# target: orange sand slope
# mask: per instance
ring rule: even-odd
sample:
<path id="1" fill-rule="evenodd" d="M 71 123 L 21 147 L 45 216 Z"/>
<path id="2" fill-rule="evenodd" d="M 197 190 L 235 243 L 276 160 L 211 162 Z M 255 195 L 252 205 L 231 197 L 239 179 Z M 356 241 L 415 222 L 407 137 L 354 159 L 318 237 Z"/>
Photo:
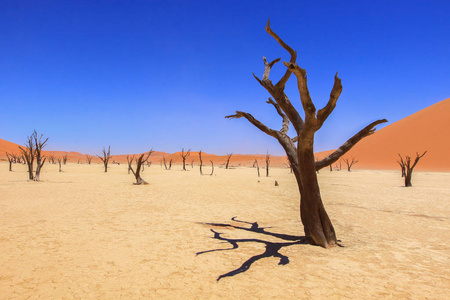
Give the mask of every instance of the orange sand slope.
<path id="1" fill-rule="evenodd" d="M 429 151 L 420 161 L 414 170 L 442 171 L 450 171 L 450 158 L 448 155 L 450 147 L 450 98 L 449 98 L 426 108 L 403 119 L 385 127 L 374 134 L 364 139 L 353 148 L 345 157 L 354 157 L 359 161 L 354 168 L 365 169 L 395 169 L 399 168 L 397 161 L 399 152 L 402 156 L 408 155 L 414 158 L 417 151 L 421 154 L 425 151 Z"/>

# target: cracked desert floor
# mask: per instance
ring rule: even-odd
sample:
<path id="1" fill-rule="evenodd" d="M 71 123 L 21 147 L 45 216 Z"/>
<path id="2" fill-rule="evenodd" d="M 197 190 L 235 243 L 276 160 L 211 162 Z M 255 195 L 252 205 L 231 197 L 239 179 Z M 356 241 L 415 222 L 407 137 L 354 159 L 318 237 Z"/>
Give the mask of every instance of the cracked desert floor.
<path id="1" fill-rule="evenodd" d="M 87 165 L 67 164 L 59 173 L 57 165 L 45 164 L 41 176 L 42 182 L 28 182 L 25 165 L 13 165 L 13 172 L 8 172 L 8 163 L 0 162 L 0 299 L 194 299 L 361 299 L 395 298 L 416 299 L 448 299 L 450 282 L 450 173 L 414 172 L 412 189 L 403 187 L 400 171 L 338 171 L 320 170 L 319 177 L 323 201 L 343 247 L 325 249 L 308 245 L 295 244 L 282 247 L 278 252 L 289 259 L 289 264 L 279 265 L 280 258 L 272 257 L 256 260 L 246 272 L 216 281 L 218 277 L 238 268 L 246 261 L 265 252 L 266 243 L 289 243 L 283 239 L 238 228 L 250 228 L 255 221 L 268 232 L 290 235 L 303 235 L 299 215 L 299 197 L 294 177 L 287 169 L 270 169 L 270 177 L 257 177 L 255 168 L 215 169 L 214 176 L 200 176 L 197 166 L 182 172 L 177 164 L 169 172 L 155 164 L 146 168 L 141 176 L 151 184 L 144 186 L 133 186 L 134 176 L 128 175 L 126 165 L 112 165 L 106 174 L 100 164 Z M 195 254 L 202 251 L 233 248 L 231 244 L 214 238 L 212 229 L 228 239 L 254 239 L 262 242 L 239 242 L 236 249 Z M 235 226 L 211 226 L 203 223 L 221 223 Z"/>

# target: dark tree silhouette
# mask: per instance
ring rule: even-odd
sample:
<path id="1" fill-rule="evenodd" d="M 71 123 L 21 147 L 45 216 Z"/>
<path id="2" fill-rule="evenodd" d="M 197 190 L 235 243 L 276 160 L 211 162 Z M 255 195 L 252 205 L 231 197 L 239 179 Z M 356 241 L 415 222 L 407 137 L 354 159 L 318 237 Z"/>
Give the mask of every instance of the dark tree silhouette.
<path id="1" fill-rule="evenodd" d="M 68 155 L 69 154 L 65 153 L 62 158 L 63 163 L 65 166 L 68 160 Z"/>
<path id="2" fill-rule="evenodd" d="M 150 150 L 147 155 L 145 159 L 144 158 L 144 157 L 146 153 L 141 154 L 137 160 L 136 163 L 136 171 L 133 169 L 132 164 L 135 158 L 134 154 L 131 158 L 127 155 L 128 166 L 129 170 L 131 170 L 136 179 L 136 183 L 132 183 L 135 185 L 139 185 L 144 184 L 144 185 L 148 184 L 140 175 L 141 169 L 143 166 L 148 160 L 150 156 L 154 151 Z"/>
<path id="3" fill-rule="evenodd" d="M 9 170 L 11 173 L 12 169 L 12 163 L 15 162 L 15 156 L 12 154 L 7 153 L 9 152 L 5 152 L 7 157 L 7 159 L 9 163 Z"/>
<path id="4" fill-rule="evenodd" d="M 402 172 L 405 172 L 405 187 L 412 187 L 411 178 L 412 180 L 412 173 L 414 168 L 417 164 L 420 159 L 421 158 L 428 152 L 426 151 L 421 155 L 420 156 L 418 152 L 416 152 L 416 157 L 414 161 L 413 165 L 411 165 L 411 157 L 406 155 L 404 160 L 400 154 L 399 153 L 400 160 L 399 164 L 400 164 L 402 168 Z"/>
<path id="5" fill-rule="evenodd" d="M 258 162 L 256 158 L 254 164 L 253 162 L 253 167 L 256 167 L 257 169 L 258 177 L 260 177 L 260 172 Z"/>
<path id="6" fill-rule="evenodd" d="M 109 160 L 113 157 L 110 154 L 110 145 L 108 148 L 108 151 L 106 151 L 105 147 L 103 147 L 102 152 L 103 156 L 99 156 L 97 155 L 102 161 L 104 165 L 104 172 L 107 172 Z"/>
<path id="7" fill-rule="evenodd" d="M 327 248 L 337 243 L 336 234 L 322 201 L 316 171 L 335 162 L 363 138 L 373 133 L 377 125 L 388 121 L 384 119 L 375 121 L 367 126 L 356 134 L 331 154 L 318 162 L 314 160 L 314 140 L 315 132 L 319 130 L 334 109 L 339 96 L 342 90 L 341 80 L 335 75 L 334 83 L 329 100 L 325 107 L 317 111 L 315 106 L 311 99 L 307 85 L 306 71 L 296 64 L 297 52 L 287 45 L 270 27 L 270 20 L 265 29 L 290 55 L 290 62 L 283 62 L 287 69 L 281 79 L 274 85 L 269 78 L 270 70 L 281 58 L 268 63 L 265 57 L 263 59 L 265 67 L 262 79 L 253 74 L 255 78 L 270 94 L 275 100 L 269 98 L 268 103 L 274 106 L 278 114 L 283 120 L 281 129 L 277 131 L 268 127 L 248 113 L 236 110 L 236 114 L 225 117 L 228 118 L 245 118 L 263 132 L 277 139 L 285 151 L 294 171 L 301 197 L 300 204 L 300 214 L 304 229 L 306 238 L 310 243 Z M 296 76 L 298 89 L 303 110 L 305 114 L 304 121 L 285 93 L 285 85 L 292 74 Z M 293 124 L 296 135 L 293 139 L 288 136 L 289 123 Z"/>
<path id="8" fill-rule="evenodd" d="M 343 158 L 343 160 L 346 164 L 347 166 L 348 172 L 351 172 L 351 168 L 354 164 L 358 163 L 358 160 L 357 160 L 353 157 L 352 156 L 351 160 L 348 158 Z"/>
<path id="9" fill-rule="evenodd" d="M 63 158 L 59 157 L 55 160 L 57 160 L 59 167 L 59 172 L 63 172 L 62 169 L 62 159 Z"/>
<path id="10" fill-rule="evenodd" d="M 18 146 L 21 151 L 26 162 L 28 168 L 29 180 L 33 180 L 34 179 L 34 175 L 33 171 L 34 169 L 35 149 L 34 143 L 32 137 L 28 137 L 26 142 L 25 144 L 25 148 Z"/>
<path id="11" fill-rule="evenodd" d="M 234 153 L 229 153 L 231 154 L 227 154 L 226 169 L 230 168 L 229 167 L 229 163 L 230 159 L 233 154 Z"/>
<path id="12" fill-rule="evenodd" d="M 37 133 L 35 130 L 32 136 L 34 140 L 35 148 L 36 166 L 35 175 L 33 179 L 35 181 L 40 181 L 40 173 L 44 164 L 46 160 L 46 159 L 42 154 L 42 148 L 44 148 L 46 143 L 48 140 L 48 138 L 43 141 L 42 139 L 43 135 L 42 133 L 38 140 L 38 136 Z"/>
<path id="13" fill-rule="evenodd" d="M 200 171 L 200 174 L 203 175 L 202 166 L 203 166 L 201 154 L 202 154 L 202 152 L 200 149 L 199 153 L 199 157 L 200 163 L 199 167 Z"/>
<path id="14" fill-rule="evenodd" d="M 269 172 L 270 160 L 270 156 L 267 152 L 265 159 L 266 165 L 266 177 L 269 177 Z"/>
<path id="15" fill-rule="evenodd" d="M 90 155 L 86 154 L 85 157 L 86 155 L 86 160 L 89 165 L 90 165 L 93 157 Z"/>
<path id="16" fill-rule="evenodd" d="M 184 148 L 182 148 L 182 153 L 181 151 L 180 155 L 182 158 L 183 170 L 186 171 L 185 164 L 187 156 L 188 158 L 190 154 L 191 149 L 187 150 L 187 152 L 184 151 Z"/>

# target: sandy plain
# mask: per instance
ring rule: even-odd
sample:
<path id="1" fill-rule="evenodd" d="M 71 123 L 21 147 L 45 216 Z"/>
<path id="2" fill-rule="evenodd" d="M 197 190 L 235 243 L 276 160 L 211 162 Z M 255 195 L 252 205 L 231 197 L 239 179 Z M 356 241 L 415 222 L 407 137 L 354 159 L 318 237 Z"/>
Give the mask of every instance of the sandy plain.
<path id="1" fill-rule="evenodd" d="M 104 173 L 101 165 L 67 164 L 59 174 L 57 165 L 46 164 L 41 175 L 42 182 L 27 182 L 26 166 L 13 164 L 13 172 L 8 172 L 7 162 L 0 162 L 0 299 L 325 299 L 365 299 L 388 298 L 421 299 L 447 299 L 450 285 L 450 173 L 414 172 L 412 188 L 403 188 L 399 171 L 320 171 L 319 176 L 323 200 L 343 246 L 329 249 L 299 244 L 269 235 L 242 229 L 251 227 L 250 223 L 256 222 L 268 232 L 290 235 L 302 235 L 302 229 L 299 218 L 299 197 L 293 175 L 285 168 L 271 169 L 270 177 L 258 177 L 254 168 L 216 169 L 214 176 L 199 176 L 198 167 L 183 172 L 177 164 L 169 172 L 155 164 L 144 170 L 142 177 L 151 184 L 144 186 L 133 186 L 125 165 L 111 165 L 108 173 Z M 280 248 L 279 253 L 289 258 L 289 264 L 279 265 L 280 259 L 273 257 L 259 259 L 245 272 L 216 281 L 218 277 L 240 267 L 246 261 L 265 252 L 267 242 L 292 244 Z M 202 251 L 231 248 L 232 244 L 213 238 L 212 229 L 230 239 L 254 239 L 260 242 L 239 242 L 236 249 L 195 254 Z M 203 223 L 221 223 L 235 226 L 211 226 Z M 280 186 L 273 186 L 276 179 Z"/>

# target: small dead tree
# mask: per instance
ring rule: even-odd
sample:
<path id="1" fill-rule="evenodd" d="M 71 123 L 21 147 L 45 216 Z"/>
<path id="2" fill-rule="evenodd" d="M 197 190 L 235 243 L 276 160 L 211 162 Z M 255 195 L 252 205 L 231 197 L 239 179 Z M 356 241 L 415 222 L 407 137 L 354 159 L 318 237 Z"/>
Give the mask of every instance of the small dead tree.
<path id="1" fill-rule="evenodd" d="M 18 146 L 21 151 L 26 162 L 28 168 L 29 180 L 33 180 L 34 178 L 34 172 L 33 174 L 34 167 L 35 151 L 35 147 L 32 136 L 28 136 L 25 144 L 25 148 L 21 147 L 23 146 Z"/>
<path id="2" fill-rule="evenodd" d="M 358 160 L 357 160 L 353 157 L 352 156 L 351 160 L 348 158 L 343 158 L 342 160 L 345 162 L 347 166 L 348 172 L 351 172 L 351 168 L 354 164 L 358 163 Z"/>
<path id="3" fill-rule="evenodd" d="M 227 154 L 226 169 L 228 169 L 229 165 L 229 163 L 230 159 L 233 154 L 234 153 L 229 153 L 231 154 Z"/>
<path id="4" fill-rule="evenodd" d="M 148 160 L 150 156 L 154 151 L 150 150 L 147 155 L 145 159 L 144 158 L 144 157 L 146 153 L 141 154 L 137 160 L 136 161 L 136 171 L 133 169 L 132 164 L 135 158 L 134 154 L 130 159 L 127 155 L 128 169 L 131 170 L 136 179 L 136 183 L 132 183 L 135 185 L 139 185 L 143 184 L 144 185 L 148 184 L 140 175 L 141 169 Z"/>
<path id="5" fill-rule="evenodd" d="M 103 156 L 99 156 L 97 155 L 102 161 L 104 165 L 104 172 L 108 172 L 107 171 L 109 160 L 113 157 L 110 154 L 110 145 L 108 148 L 108 151 L 106 151 L 105 147 L 103 147 L 102 152 Z"/>
<path id="6" fill-rule="evenodd" d="M 15 158 L 13 154 L 9 154 L 8 152 L 5 152 L 7 157 L 7 159 L 9 163 L 9 170 L 11 173 L 12 169 L 12 163 L 15 162 Z"/>
<path id="7" fill-rule="evenodd" d="M 267 152 L 265 159 L 266 165 L 266 177 L 269 177 L 269 172 L 270 160 L 270 156 Z"/>
<path id="8" fill-rule="evenodd" d="M 406 155 L 404 160 L 400 154 L 399 153 L 400 160 L 399 164 L 400 164 L 402 168 L 402 172 L 405 172 L 405 187 L 412 187 L 411 178 L 412 180 L 412 173 L 414 168 L 417 164 L 420 159 L 421 158 L 428 152 L 426 151 L 421 155 L 420 156 L 418 152 L 416 152 L 416 157 L 412 166 L 411 165 L 411 157 Z"/>
<path id="9" fill-rule="evenodd" d="M 180 155 L 182 158 L 183 170 L 186 171 L 185 162 L 186 162 L 186 158 L 189 157 L 190 153 L 191 150 L 189 148 L 189 151 L 188 149 L 186 153 L 184 150 L 184 148 L 182 148 L 182 153 L 181 151 Z"/>
<path id="10" fill-rule="evenodd" d="M 86 160 L 89 165 L 90 165 L 93 157 L 90 155 L 86 154 L 85 157 L 86 155 Z"/>
<path id="11" fill-rule="evenodd" d="M 195 159 L 194 158 L 191 162 L 191 168 L 194 168 L 194 163 Z"/>
<path id="12" fill-rule="evenodd" d="M 211 173 L 210 176 L 212 176 L 214 172 L 214 164 L 212 160 L 210 160 L 212 167 Z"/>
<path id="13" fill-rule="evenodd" d="M 203 164 L 202 162 L 202 158 L 201 156 L 202 152 L 200 149 L 199 154 L 200 165 L 199 166 L 200 170 L 200 174 L 203 175 L 202 168 Z"/>
<path id="14" fill-rule="evenodd" d="M 163 155 L 163 161 L 165 169 L 167 170 L 169 168 L 167 166 L 165 157 Z"/>
<path id="15" fill-rule="evenodd" d="M 253 164 L 254 165 L 252 166 L 257 168 L 258 177 L 260 177 L 260 172 L 258 162 L 256 158 Z"/>
<path id="16" fill-rule="evenodd" d="M 225 117 L 228 118 L 245 118 L 256 127 L 265 133 L 277 139 L 285 151 L 288 158 L 293 166 L 294 173 L 300 194 L 300 215 L 305 233 L 305 242 L 321 246 L 326 248 L 338 244 L 334 228 L 322 202 L 316 171 L 335 162 L 347 152 L 358 142 L 363 138 L 374 133 L 376 124 L 377 125 L 388 121 L 384 119 L 375 121 L 364 128 L 348 140 L 340 147 L 322 160 L 316 162 L 314 156 L 314 140 L 315 134 L 333 111 L 342 90 L 341 80 L 336 74 L 328 103 L 321 109 L 317 110 L 310 96 L 308 88 L 306 71 L 296 64 L 297 53 L 280 38 L 270 27 L 270 20 L 266 27 L 267 33 L 275 39 L 290 55 L 290 62 L 283 62 L 287 70 L 278 82 L 274 84 L 269 78 L 270 71 L 275 64 L 282 59 L 278 58 L 270 62 L 263 58 L 265 69 L 261 79 L 254 75 L 255 79 L 267 90 L 274 99 L 270 98 L 267 103 L 273 105 L 282 120 L 282 128 L 278 131 L 268 127 L 248 113 L 236 110 L 236 114 Z M 293 73 L 295 75 L 301 103 L 304 113 L 304 120 L 285 93 L 285 85 Z M 295 130 L 295 138 L 288 137 L 288 130 L 291 122 Z"/>
<path id="17" fill-rule="evenodd" d="M 62 158 L 64 166 L 65 164 L 66 166 L 66 164 L 68 160 L 68 155 L 69 154 L 65 153 Z"/>
<path id="18" fill-rule="evenodd" d="M 56 159 L 59 165 L 59 172 L 63 172 L 62 169 L 62 159 L 63 158 L 59 157 Z"/>
<path id="19" fill-rule="evenodd" d="M 36 181 L 40 181 L 40 173 L 44 164 L 46 160 L 46 159 L 42 154 L 42 148 L 44 148 L 46 143 L 48 140 L 48 138 L 44 140 L 42 140 L 43 135 L 42 133 L 38 140 L 38 136 L 37 133 L 38 132 L 34 131 L 33 135 L 35 147 L 36 167 L 34 179 L 32 180 Z"/>

